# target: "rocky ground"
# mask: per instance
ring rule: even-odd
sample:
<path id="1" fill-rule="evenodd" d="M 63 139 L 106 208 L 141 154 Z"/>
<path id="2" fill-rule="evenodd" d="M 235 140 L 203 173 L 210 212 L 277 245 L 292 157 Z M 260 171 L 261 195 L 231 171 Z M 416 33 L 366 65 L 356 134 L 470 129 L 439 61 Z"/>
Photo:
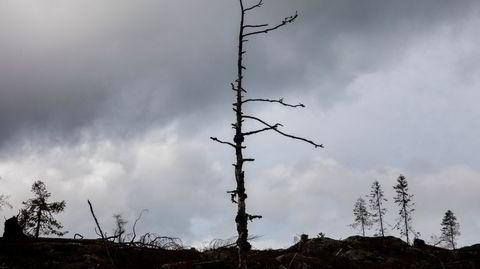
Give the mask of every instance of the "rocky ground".
<path id="1" fill-rule="evenodd" d="M 452 251 L 425 245 L 418 241 L 415 246 L 410 246 L 395 237 L 377 238 L 366 238 L 355 236 L 343 240 L 335 240 L 327 238 L 317 238 L 302 241 L 287 249 L 275 250 L 256 250 L 251 252 L 249 263 L 249 268 L 296 269 L 324 268 L 343 269 L 369 268 L 374 269 L 402 269 L 406 268 L 425 269 L 446 269 L 457 268 L 480 269 L 480 244 Z M 10 241 L 0 238 L 0 268 L 67 268 L 71 269 L 82 268 L 147 268 L 180 269 L 192 268 L 196 269 L 235 268 L 236 252 L 235 248 L 223 248 L 200 252 L 194 249 L 176 250 L 168 250 L 134 247 L 96 240 L 50 239 L 29 239 Z"/>

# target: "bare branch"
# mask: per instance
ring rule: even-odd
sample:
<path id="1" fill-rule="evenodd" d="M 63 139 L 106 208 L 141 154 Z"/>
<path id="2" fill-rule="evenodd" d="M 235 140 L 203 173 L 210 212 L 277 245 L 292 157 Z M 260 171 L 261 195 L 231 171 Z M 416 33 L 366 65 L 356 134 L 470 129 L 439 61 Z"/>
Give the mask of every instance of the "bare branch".
<path id="1" fill-rule="evenodd" d="M 80 239 L 85 239 L 83 238 L 85 237 L 80 234 L 76 233 L 74 236 L 74 239 L 77 239 L 77 237 Z"/>
<path id="2" fill-rule="evenodd" d="M 273 126 L 260 119 L 256 117 L 244 115 L 242 115 L 242 118 L 250 119 L 255 120 L 269 127 L 270 127 L 271 130 L 273 130 L 282 135 L 293 139 L 300 140 L 313 145 L 316 148 L 324 148 L 323 144 L 318 144 L 310 140 L 304 138 L 291 135 L 283 132 L 279 130 Z"/>
<path id="3" fill-rule="evenodd" d="M 238 90 L 232 82 L 231 84 L 232 90 L 234 91 L 238 91 Z M 247 91 L 243 88 L 241 88 L 241 91 L 246 93 Z"/>
<path id="4" fill-rule="evenodd" d="M 136 225 L 137 223 L 141 218 L 144 212 L 148 212 L 148 209 L 143 209 L 140 213 L 136 220 L 135 220 L 134 224 L 132 228 L 133 234 L 133 236 L 130 243 L 133 243 L 136 237 Z"/>
<path id="5" fill-rule="evenodd" d="M 270 127 L 268 127 L 261 129 L 249 132 L 243 133 L 243 136 L 251 135 L 256 134 L 261 132 L 270 130 L 275 129 L 280 126 L 283 126 L 279 123 L 276 123 L 276 124 Z"/>
<path id="6" fill-rule="evenodd" d="M 227 248 L 229 248 L 237 245 L 238 236 L 237 238 L 237 236 L 226 239 L 214 239 L 209 243 L 208 248 L 210 250 L 217 250 Z M 248 236 L 247 241 L 252 241 L 257 239 L 261 237 L 262 236 L 255 235 L 253 236 Z"/>
<path id="7" fill-rule="evenodd" d="M 87 201 L 89 205 L 90 210 L 95 222 L 100 234 L 102 238 L 102 240 L 105 240 L 105 237 L 100 226 L 96 217 L 94 213 L 92 205 L 90 201 L 88 199 Z"/>
<path id="8" fill-rule="evenodd" d="M 210 139 L 216 142 L 223 144 L 229 145 L 233 147 L 233 148 L 237 148 L 235 147 L 237 146 L 232 143 L 224 141 L 222 141 L 215 137 L 210 137 Z"/>
<path id="9" fill-rule="evenodd" d="M 260 34 L 263 33 L 267 33 L 271 31 L 275 30 L 289 23 L 293 23 L 296 19 L 298 17 L 298 13 L 296 11 L 295 15 L 287 17 L 279 24 L 274 27 L 273 27 L 266 29 L 248 33 L 242 35 L 244 36 L 241 37 L 246 37 L 252 35 Z"/>
<path id="10" fill-rule="evenodd" d="M 256 160 L 252 158 L 245 158 L 241 160 L 244 162 L 253 162 Z"/>
<path id="11" fill-rule="evenodd" d="M 255 219 L 260 219 L 263 217 L 260 215 L 253 215 L 247 214 L 248 219 L 249 221 L 253 221 Z"/>
<path id="12" fill-rule="evenodd" d="M 266 27 L 270 24 L 261 24 L 257 25 L 244 25 L 243 28 L 257 28 Z"/>
<path id="13" fill-rule="evenodd" d="M 105 249 L 106 252 L 112 268 L 115 269 L 116 267 L 110 254 L 110 252 L 106 242 L 109 239 L 107 239 L 102 231 L 94 212 L 91 202 L 87 199 L 91 213 L 99 230 L 99 232 L 98 233 L 95 228 L 95 231 L 96 233 L 101 235 L 102 239 Z"/>
<path id="14" fill-rule="evenodd" d="M 247 11 L 260 7 L 263 5 L 263 0 L 260 0 L 258 3 L 248 8 L 242 10 L 243 14 L 244 13 Z"/>
<path id="15" fill-rule="evenodd" d="M 231 191 L 227 191 L 227 193 L 231 194 L 231 202 L 234 203 L 238 204 L 238 203 L 235 199 L 237 195 L 237 191 L 235 190 Z"/>
<path id="16" fill-rule="evenodd" d="M 300 103 L 296 105 L 289 104 L 284 102 L 282 97 L 278 100 L 268 99 L 247 99 L 242 102 L 242 103 L 253 102 L 263 102 L 278 103 L 285 106 L 290 107 L 297 108 L 295 107 L 300 107 L 304 108 L 305 106 L 304 104 Z"/>

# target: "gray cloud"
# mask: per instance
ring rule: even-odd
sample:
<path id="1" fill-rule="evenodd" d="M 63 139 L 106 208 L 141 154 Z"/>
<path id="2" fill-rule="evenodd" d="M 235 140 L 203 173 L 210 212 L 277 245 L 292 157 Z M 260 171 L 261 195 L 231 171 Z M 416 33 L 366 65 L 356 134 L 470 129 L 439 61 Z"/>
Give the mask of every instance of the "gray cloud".
<path id="1" fill-rule="evenodd" d="M 29 139 L 43 135 L 57 142 L 79 138 L 79 133 L 86 132 L 131 135 L 152 125 L 162 124 L 189 113 L 211 113 L 210 107 L 229 102 L 228 84 L 233 78 L 234 44 L 237 28 L 237 3 L 221 1 L 197 1 L 186 4 L 172 1 L 141 1 L 132 5 L 126 2 L 103 2 L 99 4 L 88 1 L 45 5 L 30 2 L 28 12 L 23 10 L 25 3 L 3 3 L 1 57 L 2 118 L 0 125 L 2 145 L 20 136 Z M 453 23 L 474 9 L 475 1 L 464 1 L 460 3 L 423 1 L 366 1 L 354 5 L 347 1 L 303 1 L 296 3 L 279 1 L 270 3 L 251 16 L 253 21 L 276 22 L 297 9 L 301 15 L 299 22 L 264 38 L 252 39 L 249 46 L 248 67 L 248 84 L 256 96 L 277 96 L 294 89 L 298 93 L 315 90 L 319 104 L 328 107 L 346 97 L 345 87 L 360 74 L 377 70 L 396 62 L 411 40 L 441 25 Z"/>

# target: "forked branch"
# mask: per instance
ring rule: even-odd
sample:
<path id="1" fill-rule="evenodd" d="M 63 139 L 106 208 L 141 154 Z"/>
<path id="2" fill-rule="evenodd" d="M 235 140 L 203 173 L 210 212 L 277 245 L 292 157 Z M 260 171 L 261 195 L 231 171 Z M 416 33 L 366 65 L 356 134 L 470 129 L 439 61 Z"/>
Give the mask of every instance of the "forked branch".
<path id="1" fill-rule="evenodd" d="M 312 145 L 316 147 L 314 148 L 324 148 L 323 144 L 318 144 L 313 141 L 300 137 L 294 136 L 283 132 L 279 130 L 277 129 L 279 128 L 274 128 L 274 126 L 269 124 L 262 120 L 256 117 L 246 115 L 242 115 L 242 118 L 255 120 L 265 125 L 271 129 L 284 136 L 290 138 L 303 141 Z"/>
<path id="2" fill-rule="evenodd" d="M 295 15 L 287 17 L 279 24 L 273 27 L 262 30 L 252 32 L 248 33 L 242 35 L 242 38 L 244 38 L 248 36 L 264 33 L 268 33 L 269 32 L 277 29 L 289 23 L 293 23 L 297 18 L 298 17 L 298 13 L 296 11 Z"/>
<path id="3" fill-rule="evenodd" d="M 258 3 L 248 8 L 243 9 L 242 12 L 245 13 L 245 12 L 259 7 L 263 5 L 263 0 L 260 0 Z"/>
<path id="4" fill-rule="evenodd" d="M 228 145 L 234 147 L 232 148 L 236 148 L 236 145 L 230 142 L 223 141 L 218 139 L 219 138 L 214 137 L 210 137 L 210 139 L 214 141 L 219 143 Z"/>
<path id="5" fill-rule="evenodd" d="M 247 99 L 242 102 L 242 103 L 253 102 L 263 102 L 278 103 L 285 106 L 290 107 L 297 108 L 295 107 L 300 107 L 304 108 L 305 106 L 305 105 L 301 103 L 294 105 L 286 103 L 283 100 L 283 98 L 278 99 L 280 100 L 268 99 L 263 99 L 258 98 L 254 99 Z"/>
<path id="6" fill-rule="evenodd" d="M 236 201 L 237 191 L 235 190 L 232 191 L 227 191 L 227 193 L 231 195 L 231 202 L 237 204 L 239 203 Z"/>
<path id="7" fill-rule="evenodd" d="M 278 128 L 279 126 L 283 126 L 279 123 L 274 124 L 276 125 L 271 126 L 261 129 L 249 132 L 243 133 L 243 136 L 246 136 L 256 134 L 261 132 L 270 130 Z"/>

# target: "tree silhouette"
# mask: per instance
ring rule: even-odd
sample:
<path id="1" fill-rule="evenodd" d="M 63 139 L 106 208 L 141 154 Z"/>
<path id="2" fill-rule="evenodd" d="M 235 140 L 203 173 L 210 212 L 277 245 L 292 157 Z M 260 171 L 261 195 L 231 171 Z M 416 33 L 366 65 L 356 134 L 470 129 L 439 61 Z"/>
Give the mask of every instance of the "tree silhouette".
<path id="1" fill-rule="evenodd" d="M 370 208 L 372 212 L 371 214 L 373 223 L 379 224 L 378 231 L 375 235 L 385 237 L 384 216 L 388 210 L 383 207 L 383 202 L 385 202 L 388 200 L 384 196 L 384 192 L 379 182 L 378 181 L 374 181 L 371 187 L 371 191 L 369 195 L 366 195 L 369 199 Z"/>
<path id="2" fill-rule="evenodd" d="M 447 248 L 454 249 L 456 248 L 456 237 L 460 235 L 460 231 L 459 230 L 460 226 L 454 214 L 451 210 L 447 210 L 441 224 L 442 228 L 441 229 L 441 235 L 440 239 L 446 243 L 447 247 Z"/>
<path id="3" fill-rule="evenodd" d="M 249 214 L 246 210 L 246 202 L 247 196 L 245 186 L 245 175 L 243 167 L 245 163 L 255 161 L 251 158 L 245 158 L 243 150 L 247 147 L 244 145 L 245 137 L 261 133 L 267 131 L 272 131 L 289 138 L 303 141 L 312 145 L 316 148 L 323 148 L 323 144 L 318 144 L 310 140 L 289 134 L 280 130 L 281 124 L 279 123 L 271 124 L 255 116 L 247 115 L 243 113 L 243 105 L 260 102 L 274 103 L 293 108 L 306 107 L 302 104 L 298 104 L 294 105 L 284 102 L 283 97 L 277 100 L 271 99 L 248 99 L 244 97 L 247 91 L 244 87 L 243 81 L 246 68 L 243 57 L 247 54 L 245 48 L 248 38 L 253 38 L 261 34 L 265 34 L 294 22 L 298 15 L 297 14 L 287 17 L 278 24 L 272 27 L 267 24 L 246 24 L 246 17 L 247 14 L 263 5 L 263 0 L 261 0 L 255 4 L 247 7 L 244 0 L 239 0 L 241 14 L 240 21 L 238 43 L 237 68 L 237 77 L 231 87 L 235 94 L 235 101 L 233 105 L 233 110 L 235 113 L 235 122 L 231 125 L 235 132 L 232 142 L 221 140 L 215 137 L 211 137 L 212 140 L 231 147 L 235 150 L 236 161 L 234 165 L 234 171 L 236 182 L 236 189 L 228 192 L 231 196 L 231 201 L 237 204 L 237 214 L 235 218 L 238 237 L 237 241 L 239 261 L 239 268 L 247 269 L 247 253 L 252 248 L 248 240 L 248 221 L 261 218 L 263 216 Z M 251 131 L 244 131 L 243 125 L 245 121 L 252 121 L 261 124 L 265 128 Z"/>
<path id="4" fill-rule="evenodd" d="M 60 236 L 62 236 L 68 232 L 60 231 L 63 227 L 53 216 L 53 214 L 57 214 L 63 211 L 66 205 L 65 201 L 48 203 L 48 200 L 52 194 L 46 190 L 45 184 L 41 181 L 35 181 L 32 186 L 31 191 L 34 193 L 35 197 L 23 202 L 24 208 L 20 210 L 19 217 L 19 223 L 24 229 L 25 233 L 32 235 L 38 238 L 41 233 L 46 235 L 53 234 Z"/>
<path id="5" fill-rule="evenodd" d="M 128 221 L 125 220 L 121 214 L 114 214 L 113 217 L 115 220 L 115 226 L 116 226 L 113 233 L 113 237 L 117 240 L 118 243 L 123 243 L 125 240 L 125 234 L 126 230 L 125 227 L 128 222 Z"/>
<path id="6" fill-rule="evenodd" d="M 1 210 L 5 207 L 12 208 L 12 207 L 8 200 L 9 198 L 9 196 L 4 194 L 0 194 L 0 210 Z"/>
<path id="7" fill-rule="evenodd" d="M 365 200 L 362 198 L 358 198 L 354 206 L 353 212 L 354 216 L 354 223 L 350 225 L 351 227 L 355 229 L 359 228 L 362 233 L 362 234 L 365 238 L 365 228 L 369 229 L 373 224 L 371 220 L 371 215 L 368 211 L 367 209 Z"/>
<path id="8" fill-rule="evenodd" d="M 411 233 L 415 236 L 419 235 L 413 230 L 411 223 L 412 221 L 412 216 L 415 209 L 412 207 L 416 204 L 412 200 L 414 195 L 408 194 L 408 183 L 404 175 L 400 175 L 397 179 L 397 185 L 393 186 L 396 192 L 396 196 L 394 198 L 394 202 L 400 207 L 399 212 L 399 217 L 395 226 L 400 232 L 401 236 L 405 236 L 408 244 L 410 243 L 409 238 L 409 234 Z"/>

